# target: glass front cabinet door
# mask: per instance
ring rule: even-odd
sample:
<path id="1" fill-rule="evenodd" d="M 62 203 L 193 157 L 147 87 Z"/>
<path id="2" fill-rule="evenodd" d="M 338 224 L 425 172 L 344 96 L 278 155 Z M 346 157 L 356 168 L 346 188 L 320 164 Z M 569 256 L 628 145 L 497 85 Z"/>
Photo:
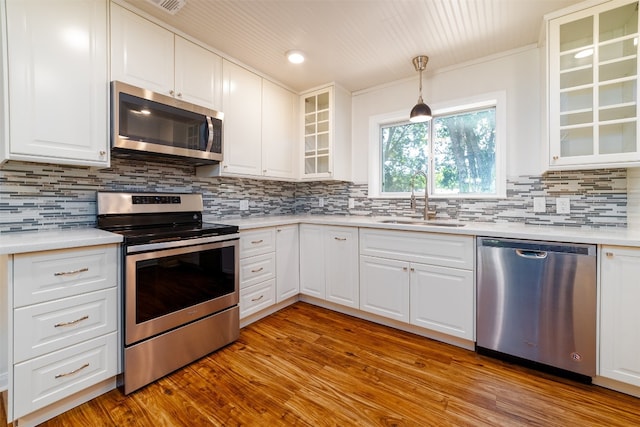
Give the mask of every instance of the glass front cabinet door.
<path id="1" fill-rule="evenodd" d="M 614 0 L 600 5 L 548 20 L 548 79 L 549 169 L 611 167 L 640 165 L 640 149 L 638 145 L 638 1 Z"/>

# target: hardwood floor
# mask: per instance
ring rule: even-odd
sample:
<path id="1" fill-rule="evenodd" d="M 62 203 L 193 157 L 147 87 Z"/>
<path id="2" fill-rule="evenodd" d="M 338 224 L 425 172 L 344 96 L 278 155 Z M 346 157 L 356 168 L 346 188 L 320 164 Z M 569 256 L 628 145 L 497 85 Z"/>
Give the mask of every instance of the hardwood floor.
<path id="1" fill-rule="evenodd" d="M 115 390 L 48 421 L 44 426 L 176 426 L 237 425 L 260 426 L 294 425 L 307 426 L 512 426 L 526 425 L 549 426 L 621 426 L 640 425 L 640 399 L 601 388 L 551 376 L 499 361 L 461 349 L 303 303 L 297 303 L 242 330 L 238 341 L 128 396 Z"/>

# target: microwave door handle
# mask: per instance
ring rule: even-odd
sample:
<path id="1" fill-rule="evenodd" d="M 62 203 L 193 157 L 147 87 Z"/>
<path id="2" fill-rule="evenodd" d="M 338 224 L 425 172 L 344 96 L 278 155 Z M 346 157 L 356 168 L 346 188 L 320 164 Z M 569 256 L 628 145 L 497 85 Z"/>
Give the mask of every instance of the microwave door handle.
<path id="1" fill-rule="evenodd" d="M 213 139 L 214 133 L 212 120 L 210 116 L 206 116 L 206 119 L 208 127 L 208 134 L 207 132 L 208 138 L 206 152 L 211 152 L 213 144 Z"/>

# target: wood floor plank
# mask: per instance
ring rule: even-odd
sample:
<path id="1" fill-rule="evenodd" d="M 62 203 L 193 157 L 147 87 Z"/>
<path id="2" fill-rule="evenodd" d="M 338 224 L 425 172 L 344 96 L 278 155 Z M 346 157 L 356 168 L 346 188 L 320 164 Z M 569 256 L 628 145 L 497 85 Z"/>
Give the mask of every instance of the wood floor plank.
<path id="1" fill-rule="evenodd" d="M 500 361 L 452 346 L 303 303 L 297 303 L 243 329 L 236 342 L 189 365 L 128 396 L 114 390 L 43 424 L 47 427 L 72 426 L 255 426 L 599 426 L 623 426 L 640 425 L 640 399 L 594 386 L 582 384 Z"/>

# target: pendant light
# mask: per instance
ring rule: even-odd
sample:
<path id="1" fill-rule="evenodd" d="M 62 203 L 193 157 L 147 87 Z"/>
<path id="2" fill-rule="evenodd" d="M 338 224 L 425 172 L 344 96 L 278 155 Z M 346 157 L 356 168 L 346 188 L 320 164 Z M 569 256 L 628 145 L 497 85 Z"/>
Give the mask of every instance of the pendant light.
<path id="1" fill-rule="evenodd" d="M 424 55 L 415 57 L 412 61 L 416 70 L 419 71 L 420 78 L 419 91 L 419 96 L 418 101 L 411 111 L 409 120 L 412 122 L 423 122 L 431 120 L 432 116 L 431 110 L 429 106 L 424 103 L 422 96 L 422 73 L 426 67 L 429 57 Z"/>

